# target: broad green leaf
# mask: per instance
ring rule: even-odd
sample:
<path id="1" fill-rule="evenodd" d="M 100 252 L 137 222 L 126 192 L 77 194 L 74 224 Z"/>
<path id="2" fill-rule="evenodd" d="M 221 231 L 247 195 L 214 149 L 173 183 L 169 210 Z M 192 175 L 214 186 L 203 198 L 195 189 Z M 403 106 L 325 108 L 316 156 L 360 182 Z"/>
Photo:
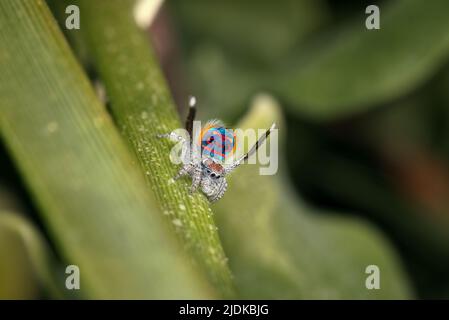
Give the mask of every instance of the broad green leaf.
<path id="1" fill-rule="evenodd" d="M 273 86 L 282 98 L 286 100 L 291 110 L 302 116 L 306 116 L 318 120 L 327 120 L 346 116 L 366 110 L 374 106 L 405 95 L 427 80 L 447 61 L 449 46 L 449 20 L 446 15 L 449 10 L 449 1 L 437 0 L 430 2 L 419 0 L 401 0 L 390 3 L 380 3 L 380 30 L 366 30 L 365 23 L 366 16 L 361 12 L 359 17 L 351 24 L 321 39 L 319 44 L 310 48 L 296 58 L 296 62 L 290 61 L 284 73 L 274 78 Z"/>
<path id="2" fill-rule="evenodd" d="M 411 296 L 409 286 L 397 257 L 383 237 L 371 226 L 364 222 L 353 219 L 345 219 L 334 213 L 320 213 L 304 204 L 292 194 L 288 179 L 283 176 L 285 169 L 281 160 L 278 176 L 259 176 L 259 166 L 249 164 L 237 169 L 231 177 L 227 194 L 216 206 L 217 219 L 224 246 L 229 258 L 239 294 L 245 298 L 281 299 L 315 298 L 322 299 L 360 298 L 405 299 Z M 280 120 L 280 113 L 275 102 L 265 97 L 257 100 L 247 117 L 240 123 L 239 128 L 265 128 L 274 120 L 278 122 L 281 138 L 287 129 Z M 368 265 L 377 265 L 381 271 L 381 290 L 368 290 L 365 286 L 365 281 L 368 276 L 364 271 Z"/>
<path id="3" fill-rule="evenodd" d="M 93 64 L 105 86 L 112 113 L 123 135 L 136 155 L 138 164 L 145 175 L 149 192 L 155 194 L 159 208 L 178 235 L 185 248 L 190 252 L 204 272 L 224 296 L 228 297 L 233 295 L 233 286 L 226 258 L 221 245 L 211 209 L 206 198 L 200 192 L 189 196 L 188 189 L 190 178 L 175 182 L 173 178 L 180 167 L 171 162 L 170 153 L 174 144 L 157 138 L 157 134 L 166 133 L 182 127 L 169 91 L 147 38 L 137 27 L 132 15 L 132 1 L 115 0 L 109 1 L 80 1 L 66 1 L 79 5 L 83 17 L 82 36 L 93 60 Z"/>
<path id="4" fill-rule="evenodd" d="M 96 97 L 85 75 L 75 59 L 45 2 L 41 0 L 2 0 L 0 4 L 0 99 L 0 132 L 39 209 L 45 225 L 58 250 L 68 263 L 79 266 L 81 274 L 81 293 L 83 297 L 96 298 L 207 298 L 216 296 L 202 275 L 194 270 L 187 255 L 178 246 L 174 235 L 163 220 L 155 200 L 147 190 L 143 176 L 134 163 L 133 159 L 106 111 Z"/>
<path id="5" fill-rule="evenodd" d="M 39 233 L 26 219 L 19 214 L 1 210 L 0 217 L 0 299 L 31 299 L 40 298 L 44 292 L 58 296 L 58 291 L 56 287 L 55 278 L 51 272 L 55 270 L 51 265 L 49 249 Z"/>

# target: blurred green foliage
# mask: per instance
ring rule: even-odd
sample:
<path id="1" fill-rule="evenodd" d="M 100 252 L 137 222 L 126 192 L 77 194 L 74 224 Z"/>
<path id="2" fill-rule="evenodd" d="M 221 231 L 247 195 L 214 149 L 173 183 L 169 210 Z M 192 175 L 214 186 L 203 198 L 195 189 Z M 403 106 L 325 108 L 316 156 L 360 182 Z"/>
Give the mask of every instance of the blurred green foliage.
<path id="1" fill-rule="evenodd" d="M 311 299 L 404 299 L 412 297 L 411 290 L 401 268 L 397 257 L 373 227 L 357 219 L 344 219 L 339 215 L 327 212 L 321 216 L 292 193 L 290 182 L 281 159 L 281 169 L 276 176 L 260 176 L 258 166 L 248 165 L 239 169 L 239 173 L 231 176 L 228 194 L 217 205 L 217 220 L 225 249 L 230 259 L 230 264 L 235 276 L 239 292 L 244 298 L 277 299 L 304 298 Z M 285 127 L 278 104 L 269 96 L 261 95 L 256 98 L 249 114 L 236 126 L 243 129 L 267 127 L 273 120 L 277 122 L 281 130 L 280 145 L 284 146 L 282 133 Z M 365 267 L 374 264 L 381 268 L 382 290 L 368 290 L 364 287 L 366 278 Z"/>
<path id="2" fill-rule="evenodd" d="M 448 151 L 449 114 L 447 57 L 449 48 L 448 1 L 407 1 L 379 2 L 381 14 L 381 30 L 368 32 L 365 27 L 365 7 L 372 2 L 295 1 L 296 10 L 285 17 L 296 16 L 295 23 L 288 18 L 276 20 L 278 30 L 284 30 L 283 39 L 295 39 L 294 45 L 279 47 L 277 38 L 268 33 L 260 32 L 266 21 L 264 13 L 269 6 L 275 18 L 279 11 L 292 9 L 291 1 L 269 2 L 248 8 L 250 1 L 219 3 L 197 0 L 191 5 L 169 2 L 169 22 L 175 26 L 173 37 L 180 42 L 186 87 L 200 96 L 205 106 L 203 117 L 221 117 L 232 123 L 243 113 L 253 94 L 261 90 L 275 93 L 287 115 L 285 163 L 294 186 L 308 201 L 327 210 L 353 212 L 376 223 L 396 245 L 418 291 L 423 297 L 447 297 L 449 290 L 449 204 Z M 213 21 L 226 21 L 231 27 L 215 27 Z M 262 35 L 263 39 L 257 49 L 254 44 Z M 276 19 L 271 18 L 268 24 L 272 25 Z M 272 49 L 271 54 L 264 51 Z"/>
<path id="3" fill-rule="evenodd" d="M 381 3 L 381 31 L 365 30 L 364 2 L 352 5 L 323 0 L 239 1 L 167 1 L 150 32 L 175 97 L 188 92 L 198 96 L 201 119 L 218 117 L 243 128 L 266 128 L 275 120 L 280 128 L 279 173 L 275 176 L 260 176 L 256 165 L 241 166 L 230 178 L 226 196 L 210 209 L 201 194 L 189 199 L 185 192 L 188 181 L 167 185 L 168 177 L 177 170 L 168 163 L 168 145 L 146 137 L 164 126 L 171 129 L 179 124 L 167 87 L 145 38 L 130 21 L 132 1 L 118 0 L 104 2 L 78 1 L 86 18 L 83 32 L 65 31 L 84 69 L 78 68 L 43 0 L 5 0 L 0 7 L 4 26 L 0 33 L 8 48 L 0 52 L 0 63 L 6 72 L 1 78 L 0 105 L 6 112 L 0 113 L 0 124 L 9 157 L 20 176 L 2 174 L 1 178 L 20 188 L 24 179 L 29 194 L 21 195 L 34 225 L 12 213 L 7 214 L 37 234 L 42 232 L 60 258 L 56 266 L 79 260 L 88 271 L 89 286 L 83 297 L 223 297 L 223 283 L 230 281 L 227 265 L 231 268 L 238 298 L 354 298 L 381 299 L 423 297 L 449 297 L 449 108 L 447 54 L 449 47 L 448 1 L 399 0 Z M 15 231 L 0 221 L 0 255 L 17 252 L 0 271 L 0 279 L 15 268 L 17 288 L 0 285 L 0 293 L 32 298 L 39 295 L 40 286 L 47 287 L 33 268 L 26 268 L 31 257 Z M 177 235 L 161 221 L 168 207 L 179 219 L 185 200 L 189 228 Z M 365 289 L 365 267 L 374 264 L 381 268 L 381 290 Z M 98 103 L 84 73 L 87 69 L 91 81 L 104 81 L 109 110 Z M 39 133 L 40 128 L 59 133 L 49 143 Z M 62 22 L 61 2 L 48 1 Z M 208 273 L 190 268 L 189 258 L 202 268 L 212 266 Z M 82 195 L 69 192 L 76 181 L 83 187 Z M 223 266 L 202 261 L 218 255 Z M 96 273 L 112 262 L 115 267 L 96 277 Z M 20 283 L 27 279 L 31 286 L 27 292 Z M 196 214 L 215 213 L 195 221 Z M 199 237 L 188 240 L 189 229 Z M 216 236 L 216 223 L 225 254 Z M 21 14 L 26 18 L 13 20 L 14 14 Z M 139 150 L 141 140 L 149 150 Z M 46 287 L 49 297 L 58 296 Z M 111 111 L 115 122 L 111 121 L 106 111 Z M 97 141 L 96 148 L 86 141 Z M 9 199 L 0 194 L 3 203 Z M 35 204 L 28 203 L 31 194 Z"/>
<path id="4" fill-rule="evenodd" d="M 256 7 L 251 1 L 231 1 L 223 2 L 195 0 L 188 3 L 178 2 L 170 3 L 175 14 L 179 39 L 184 45 L 187 55 L 187 69 L 192 80 L 192 87 L 204 96 L 206 105 L 211 105 L 224 115 L 232 118 L 245 104 L 253 91 L 264 89 L 276 92 L 289 110 L 301 116 L 321 121 L 349 116 L 406 94 L 431 77 L 444 63 L 449 47 L 449 24 L 446 13 L 449 5 L 447 1 L 437 0 L 427 6 L 422 0 L 398 1 L 381 4 L 381 31 L 368 31 L 365 26 L 364 7 L 358 4 L 360 11 L 338 24 L 329 23 L 329 11 L 323 1 L 284 1 L 280 4 L 269 1 L 260 1 Z"/>

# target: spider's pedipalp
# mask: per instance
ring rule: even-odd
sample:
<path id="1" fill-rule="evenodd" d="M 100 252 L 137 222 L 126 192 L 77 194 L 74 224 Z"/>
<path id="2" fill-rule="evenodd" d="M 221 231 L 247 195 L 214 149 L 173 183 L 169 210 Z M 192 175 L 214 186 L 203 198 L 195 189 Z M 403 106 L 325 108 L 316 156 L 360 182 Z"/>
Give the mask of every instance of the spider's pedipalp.
<path id="1" fill-rule="evenodd" d="M 227 174 L 228 174 L 245 161 L 258 150 L 258 149 L 263 143 L 270 134 L 275 128 L 275 123 L 273 123 L 271 127 L 268 129 L 266 131 L 252 147 L 247 153 L 227 167 L 226 166 L 224 171 L 226 175 Z"/>

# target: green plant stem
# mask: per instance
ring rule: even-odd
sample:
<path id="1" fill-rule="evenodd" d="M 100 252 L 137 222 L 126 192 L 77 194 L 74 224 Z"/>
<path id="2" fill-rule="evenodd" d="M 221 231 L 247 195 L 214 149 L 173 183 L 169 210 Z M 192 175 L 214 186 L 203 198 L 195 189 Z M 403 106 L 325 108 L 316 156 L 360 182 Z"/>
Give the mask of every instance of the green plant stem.
<path id="1" fill-rule="evenodd" d="M 0 5 L 0 112 L 0 132 L 40 210 L 57 248 L 68 262 L 79 266 L 81 279 L 81 295 L 92 298 L 210 298 L 215 296 L 202 275 L 194 271 L 183 251 L 161 217 L 160 212 L 150 194 L 146 191 L 144 178 L 133 163 L 131 155 L 103 106 L 98 101 L 85 75 L 74 57 L 45 2 L 41 0 L 1 0 Z"/>
<path id="2" fill-rule="evenodd" d="M 175 176 L 178 166 L 171 162 L 169 156 L 173 143 L 157 139 L 156 134 L 165 133 L 181 127 L 169 90 L 147 38 L 142 31 L 138 29 L 132 16 L 132 1 L 115 0 L 109 1 L 66 1 L 79 5 L 82 17 L 81 33 L 92 56 L 94 65 L 104 83 L 113 115 L 122 133 L 136 154 L 138 162 L 146 177 L 148 187 L 156 196 L 159 206 L 171 225 L 177 232 L 181 241 L 213 283 L 225 297 L 232 296 L 233 288 L 231 274 L 218 235 L 212 211 L 205 197 L 200 192 L 190 196 L 187 191 L 190 183 L 188 179 L 175 182 L 171 179 Z"/>

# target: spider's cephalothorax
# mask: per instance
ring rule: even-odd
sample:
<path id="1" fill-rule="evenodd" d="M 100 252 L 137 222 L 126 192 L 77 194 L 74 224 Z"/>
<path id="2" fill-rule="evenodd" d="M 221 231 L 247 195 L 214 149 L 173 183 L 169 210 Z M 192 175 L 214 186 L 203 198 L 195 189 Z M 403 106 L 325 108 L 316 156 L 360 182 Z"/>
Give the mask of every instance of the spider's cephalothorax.
<path id="1" fill-rule="evenodd" d="M 257 151 L 258 147 L 262 144 L 274 128 L 274 123 L 265 133 L 245 155 L 228 165 L 222 163 L 211 153 L 203 151 L 211 149 L 201 146 L 201 157 L 196 156 L 192 143 L 193 139 L 192 140 L 193 123 L 196 111 L 195 106 L 195 98 L 191 97 L 189 103 L 190 108 L 186 123 L 186 129 L 189 135 L 189 140 L 188 140 L 174 132 L 158 135 L 159 138 L 169 138 L 173 141 L 182 143 L 183 164 L 177 175 L 173 178 L 176 180 L 185 175 L 189 175 L 193 181 L 189 191 L 193 193 L 200 187 L 202 191 L 212 203 L 218 200 L 225 194 L 227 184 L 225 176 L 231 172 Z M 224 128 L 220 121 L 212 120 L 207 123 L 205 128 L 209 128 L 213 125 L 220 129 Z"/>
<path id="2" fill-rule="evenodd" d="M 202 169 L 200 186 L 203 192 L 208 198 L 212 202 L 216 201 L 221 198 L 224 194 L 228 185 L 224 176 L 224 169 L 222 165 L 212 158 L 204 158 L 201 162 L 201 167 Z"/>

